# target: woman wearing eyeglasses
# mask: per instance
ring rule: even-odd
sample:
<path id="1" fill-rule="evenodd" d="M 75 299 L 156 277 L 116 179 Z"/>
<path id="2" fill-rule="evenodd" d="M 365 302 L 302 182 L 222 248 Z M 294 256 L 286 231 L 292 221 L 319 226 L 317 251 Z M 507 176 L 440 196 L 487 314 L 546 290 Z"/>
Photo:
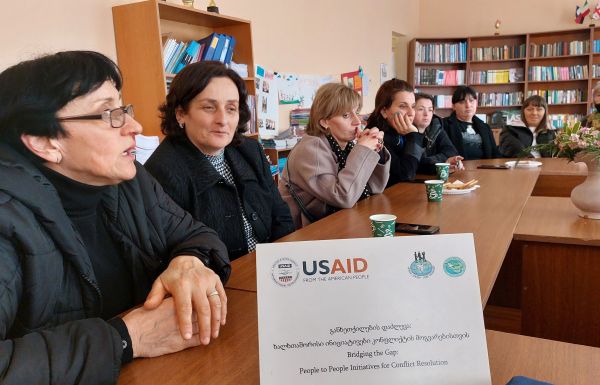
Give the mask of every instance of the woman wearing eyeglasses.
<path id="1" fill-rule="evenodd" d="M 0 382 L 26 384 L 62 383 L 108 384 L 116 382 L 121 364 L 135 357 L 152 357 L 207 343 L 218 335 L 226 315 L 226 298 L 221 281 L 227 278 L 230 268 L 225 248 L 213 230 L 196 221 L 172 201 L 150 175 L 135 162 L 135 134 L 141 133 L 141 126 L 133 118 L 133 107 L 120 104 L 121 75 L 115 64 L 102 54 L 72 50 L 20 63 L 0 73 L 0 246 Z M 119 316 L 133 307 L 145 305 Z"/>
<path id="2" fill-rule="evenodd" d="M 387 187 L 402 181 L 409 181 L 414 179 L 417 171 L 419 162 L 424 152 L 423 136 L 413 124 L 413 120 L 415 116 L 415 100 L 414 89 L 406 81 L 393 78 L 383 83 L 376 94 L 374 111 L 370 114 L 367 124 L 367 128 L 377 127 L 384 132 L 384 143 L 391 155 L 390 174 Z"/>

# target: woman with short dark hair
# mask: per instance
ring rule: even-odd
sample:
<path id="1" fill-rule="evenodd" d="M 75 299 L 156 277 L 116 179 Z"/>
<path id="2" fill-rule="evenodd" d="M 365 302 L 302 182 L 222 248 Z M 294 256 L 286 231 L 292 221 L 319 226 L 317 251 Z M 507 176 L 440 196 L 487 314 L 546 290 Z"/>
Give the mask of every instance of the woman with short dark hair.
<path id="1" fill-rule="evenodd" d="M 152 357 L 203 344 L 217 337 L 226 315 L 226 298 L 222 283 L 229 275 L 230 267 L 225 248 L 213 230 L 196 221 L 173 202 L 135 160 L 135 135 L 141 133 L 141 126 L 133 118 L 133 107 L 120 104 L 121 75 L 116 65 L 101 53 L 71 50 L 20 63 L 0 74 L 0 382 L 14 384 L 103 384 L 116 383 L 121 364 L 135 357 Z M 142 303 L 143 307 L 121 314 Z"/>
<path id="2" fill-rule="evenodd" d="M 448 137 L 443 127 L 443 122 L 441 118 L 434 114 L 434 98 L 430 95 L 422 93 L 416 93 L 415 98 L 416 103 L 415 110 L 415 116 L 413 122 L 419 132 L 423 134 L 424 138 L 423 144 L 425 151 L 419 162 L 418 172 L 429 174 L 436 174 L 436 163 L 449 163 L 451 171 L 459 170 L 463 168 L 461 162 L 463 158 L 459 155 L 454 146 Z"/>
<path id="3" fill-rule="evenodd" d="M 477 110 L 477 94 L 473 88 L 466 86 L 458 86 L 452 97 L 453 111 L 451 115 L 444 119 L 444 126 L 449 137 L 459 154 L 466 160 L 498 158 L 502 157 L 497 147 L 492 131 L 488 124 L 484 122 L 475 115 Z"/>
<path id="4" fill-rule="evenodd" d="M 173 200 L 199 220 L 214 229 L 227 247 L 231 261 L 255 249 L 257 243 L 271 242 L 295 230 L 288 207 L 280 196 L 272 178 L 269 164 L 262 149 L 256 140 L 244 137 L 243 133 L 250 118 L 250 111 L 247 104 L 247 92 L 244 82 L 235 71 L 228 69 L 222 62 L 198 62 L 187 66 L 173 79 L 166 101 L 160 108 L 162 121 L 161 128 L 166 137 L 145 164 L 146 169 L 156 178 Z"/>
<path id="5" fill-rule="evenodd" d="M 518 157 L 525 156 L 537 158 L 542 157 L 551 157 L 551 153 L 547 151 L 542 151 L 534 150 L 527 154 L 523 154 L 523 149 L 540 144 L 545 144 L 553 141 L 556 135 L 554 129 L 550 126 L 547 115 L 548 106 L 545 99 L 538 95 L 532 95 L 526 99 L 523 103 L 521 111 L 521 121 L 505 127 L 502 131 L 500 137 L 500 151 L 506 157 Z"/>
<path id="6" fill-rule="evenodd" d="M 406 81 L 394 78 L 383 83 L 377 92 L 375 100 L 375 110 L 370 114 L 367 124 L 367 128 L 378 128 L 384 132 L 384 144 L 391 154 L 390 175 L 387 185 L 390 186 L 402 181 L 409 181 L 414 179 L 417 171 L 419 162 L 424 152 L 423 141 L 423 134 L 419 132 L 413 123 L 415 112 L 415 100 L 414 89 Z"/>

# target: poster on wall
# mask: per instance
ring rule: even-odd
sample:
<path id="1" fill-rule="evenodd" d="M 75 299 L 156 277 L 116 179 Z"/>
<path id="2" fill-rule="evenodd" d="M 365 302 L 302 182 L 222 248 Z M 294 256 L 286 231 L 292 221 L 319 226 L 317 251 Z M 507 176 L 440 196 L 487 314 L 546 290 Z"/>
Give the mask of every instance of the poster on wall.
<path id="1" fill-rule="evenodd" d="M 341 73 L 341 82 L 347 86 L 353 89 L 357 92 L 362 96 L 363 94 L 363 87 L 362 70 L 360 67 L 359 70 L 345 73 Z"/>
<path id="2" fill-rule="evenodd" d="M 275 73 L 275 78 L 278 84 L 279 96 L 279 105 L 292 104 L 298 104 L 298 108 L 310 108 L 316 92 L 321 85 L 334 81 L 334 77 L 329 75 L 305 75 L 289 73 Z"/>
<path id="3" fill-rule="evenodd" d="M 279 92 L 278 85 L 274 72 L 269 71 L 262 67 L 257 65 L 256 68 L 256 97 L 258 133 L 261 138 L 270 138 L 277 135 L 279 126 L 278 117 Z"/>

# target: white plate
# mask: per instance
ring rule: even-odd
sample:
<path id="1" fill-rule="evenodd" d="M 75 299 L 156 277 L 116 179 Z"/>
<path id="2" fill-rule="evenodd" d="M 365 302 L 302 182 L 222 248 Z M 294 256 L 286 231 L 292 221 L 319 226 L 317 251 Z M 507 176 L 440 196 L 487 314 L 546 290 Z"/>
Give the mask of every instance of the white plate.
<path id="1" fill-rule="evenodd" d="M 538 161 L 534 161 L 522 160 L 524 161 L 519 161 L 517 165 L 516 166 L 518 168 L 533 168 L 538 167 L 542 165 L 542 163 Z M 515 161 L 508 161 L 504 163 L 507 166 L 513 168 L 517 162 Z"/>
<path id="2" fill-rule="evenodd" d="M 469 193 L 474 190 L 480 187 L 479 185 L 476 185 L 472 187 L 467 189 L 443 189 L 442 192 L 443 194 L 450 195 L 460 195 Z"/>

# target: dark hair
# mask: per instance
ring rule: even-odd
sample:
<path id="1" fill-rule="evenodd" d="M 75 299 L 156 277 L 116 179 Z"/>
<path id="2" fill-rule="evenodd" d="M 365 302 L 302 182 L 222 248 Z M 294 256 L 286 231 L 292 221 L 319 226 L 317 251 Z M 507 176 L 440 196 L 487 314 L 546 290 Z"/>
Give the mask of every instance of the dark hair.
<path id="1" fill-rule="evenodd" d="M 6 143 L 32 160 L 42 161 L 25 147 L 20 138 L 23 134 L 42 137 L 54 138 L 66 136 L 66 132 L 57 119 L 55 114 L 71 101 L 96 90 L 106 81 L 111 81 L 118 91 L 122 86 L 122 77 L 117 65 L 107 57 L 97 52 L 87 51 L 65 51 L 16 64 L 0 73 L 0 142 Z"/>
<path id="2" fill-rule="evenodd" d="M 548 121 L 547 117 L 548 113 L 548 106 L 546 100 L 542 96 L 536 95 L 532 95 L 526 99 L 523 103 L 521 111 L 521 116 L 522 120 L 525 125 L 530 126 L 529 125 L 525 118 L 524 110 L 529 106 L 541 107 L 544 108 L 544 115 L 542 119 L 534 131 L 537 132 L 544 131 L 548 129 Z"/>
<path id="3" fill-rule="evenodd" d="M 166 102 L 160 106 L 161 130 L 164 135 L 173 137 L 178 136 L 186 136 L 185 128 L 180 127 L 176 118 L 176 112 L 179 107 L 187 112 L 191 101 L 200 93 L 203 91 L 213 78 L 224 77 L 231 79 L 237 87 L 239 95 L 239 121 L 231 145 L 238 145 L 241 141 L 251 115 L 247 102 L 247 90 L 243 79 L 233 70 L 226 67 L 223 63 L 215 61 L 205 61 L 187 65 L 176 75 L 171 84 L 169 92 L 166 98 Z"/>
<path id="4" fill-rule="evenodd" d="M 472 88 L 467 86 L 459 86 L 454 92 L 452 96 L 452 104 L 454 104 L 465 100 L 468 95 L 472 96 L 474 100 L 478 100 L 476 91 Z"/>
<path id="5" fill-rule="evenodd" d="M 424 93 L 415 93 L 415 102 L 421 99 L 427 99 L 431 101 L 432 103 L 432 105 L 435 109 L 435 104 L 434 97 L 431 95 Z"/>
<path id="6" fill-rule="evenodd" d="M 414 92 L 413 88 L 407 81 L 394 78 L 383 82 L 377 92 L 375 100 L 375 109 L 370 115 L 367 121 L 367 127 L 378 127 L 381 129 L 387 125 L 387 123 L 381 114 L 381 111 L 386 108 L 390 108 L 393 102 L 395 95 L 399 92 Z"/>

